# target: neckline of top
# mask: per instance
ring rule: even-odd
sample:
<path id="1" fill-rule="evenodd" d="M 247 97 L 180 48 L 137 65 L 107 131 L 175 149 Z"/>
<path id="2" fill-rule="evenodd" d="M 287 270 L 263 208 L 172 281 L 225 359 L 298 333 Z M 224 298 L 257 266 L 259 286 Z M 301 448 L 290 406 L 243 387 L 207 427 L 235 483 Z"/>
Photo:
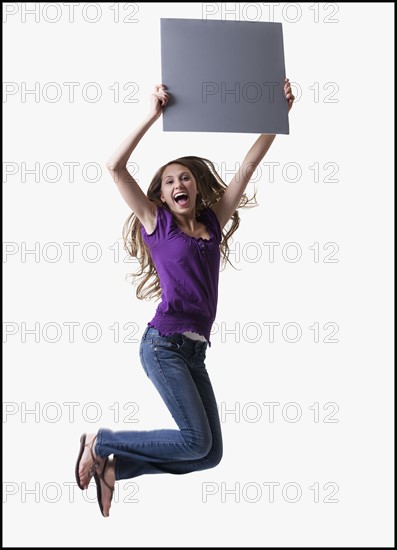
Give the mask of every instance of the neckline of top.
<path id="1" fill-rule="evenodd" d="M 210 237 L 209 239 L 205 239 L 202 237 L 195 237 L 190 235 L 186 233 L 182 230 L 180 228 L 176 223 L 174 220 L 174 222 L 175 226 L 178 232 L 183 236 L 196 241 L 210 242 L 213 238 L 212 232 L 209 230 L 207 226 L 205 226 L 208 233 L 209 233 Z"/>

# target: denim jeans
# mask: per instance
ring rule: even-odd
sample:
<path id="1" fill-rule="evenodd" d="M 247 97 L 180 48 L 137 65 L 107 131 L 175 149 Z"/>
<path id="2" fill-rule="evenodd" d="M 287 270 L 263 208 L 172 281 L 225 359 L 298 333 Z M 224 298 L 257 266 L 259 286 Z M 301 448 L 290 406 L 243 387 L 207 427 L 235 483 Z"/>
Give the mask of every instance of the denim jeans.
<path id="1" fill-rule="evenodd" d="M 217 406 L 211 383 L 204 363 L 208 343 L 192 339 L 182 334 L 174 334 L 163 338 L 155 328 L 146 327 L 140 345 L 140 357 L 143 369 L 160 394 L 174 419 L 179 429 L 161 429 L 146 431 L 113 431 L 106 429 L 99 429 L 95 450 L 98 455 L 104 457 L 114 453 L 116 479 L 127 479 L 146 474 L 162 473 L 181 474 L 212 468 L 219 464 L 222 457 L 222 436 Z"/>

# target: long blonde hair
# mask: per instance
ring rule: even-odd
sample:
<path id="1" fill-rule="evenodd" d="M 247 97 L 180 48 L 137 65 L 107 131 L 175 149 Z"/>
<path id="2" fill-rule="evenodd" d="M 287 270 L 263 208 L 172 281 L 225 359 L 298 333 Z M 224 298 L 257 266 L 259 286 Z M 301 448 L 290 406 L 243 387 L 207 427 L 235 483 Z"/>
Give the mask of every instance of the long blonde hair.
<path id="1" fill-rule="evenodd" d="M 213 163 L 209 159 L 193 156 L 185 156 L 169 162 L 158 169 L 154 175 L 147 191 L 147 197 L 157 205 L 170 211 L 169 207 L 160 200 L 162 175 L 166 167 L 172 164 L 180 164 L 188 168 L 195 178 L 198 192 L 196 203 L 196 214 L 215 203 L 221 198 L 227 187 L 217 173 Z M 126 276 L 133 277 L 133 281 L 137 286 L 136 293 L 137 299 L 158 299 L 162 296 L 159 278 L 148 248 L 142 237 L 141 230 L 142 224 L 133 211 L 124 224 L 123 231 L 124 248 L 132 257 L 137 258 L 140 266 L 138 271 Z M 240 224 L 240 218 L 236 209 L 222 233 L 222 240 L 220 244 L 220 250 L 222 257 L 222 270 L 228 262 L 232 265 L 229 259 L 229 240 Z M 248 206 L 257 206 L 256 200 L 256 192 L 250 200 L 244 193 L 237 208 Z"/>

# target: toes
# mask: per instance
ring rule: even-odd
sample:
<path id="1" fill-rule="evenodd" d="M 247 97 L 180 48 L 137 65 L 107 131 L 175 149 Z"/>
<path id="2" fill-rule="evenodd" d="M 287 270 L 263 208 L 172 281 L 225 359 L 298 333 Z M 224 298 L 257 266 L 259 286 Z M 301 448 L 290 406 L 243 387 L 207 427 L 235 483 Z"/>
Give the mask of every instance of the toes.
<path id="1" fill-rule="evenodd" d="M 84 449 L 80 462 L 79 467 L 79 476 L 81 483 L 87 487 L 92 476 L 95 470 L 97 464 L 96 460 L 96 456 L 93 447 L 95 442 L 96 436 L 95 434 L 91 434 L 87 437 L 86 435 Z"/>

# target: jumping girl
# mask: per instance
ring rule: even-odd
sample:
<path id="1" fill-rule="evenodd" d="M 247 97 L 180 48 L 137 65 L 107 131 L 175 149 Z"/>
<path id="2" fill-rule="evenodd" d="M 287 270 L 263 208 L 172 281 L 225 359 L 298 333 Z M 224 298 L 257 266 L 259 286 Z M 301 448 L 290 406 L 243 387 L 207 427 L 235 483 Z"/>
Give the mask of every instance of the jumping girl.
<path id="1" fill-rule="evenodd" d="M 140 281 L 136 291 L 138 299 L 162 297 L 154 316 L 144 331 L 140 345 L 140 359 L 145 372 L 160 394 L 179 428 L 144 431 L 112 431 L 100 428 L 97 433 L 82 434 L 75 472 L 77 484 L 83 490 L 88 488 L 92 476 L 96 482 L 98 502 L 102 515 L 108 516 L 116 480 L 127 479 L 146 474 L 163 473 L 182 474 L 216 467 L 222 458 L 222 434 L 215 397 L 205 364 L 207 347 L 211 346 L 210 333 L 216 315 L 220 261 L 227 262 L 229 253 L 228 240 L 240 224 L 237 209 L 250 202 L 244 192 L 254 172 L 273 142 L 275 135 L 261 134 L 251 148 L 228 186 L 220 179 L 211 161 L 193 156 L 178 158 L 161 167 L 154 176 L 145 195 L 127 169 L 128 160 L 142 138 L 167 106 L 169 96 L 164 85 L 158 85 L 152 95 L 150 114 L 140 126 L 125 140 L 108 161 L 107 167 L 119 190 L 132 212 L 124 226 L 123 234 L 128 252 L 139 260 L 140 268 L 136 276 Z M 285 79 L 284 92 L 290 110 L 294 101 L 289 80 Z"/>

